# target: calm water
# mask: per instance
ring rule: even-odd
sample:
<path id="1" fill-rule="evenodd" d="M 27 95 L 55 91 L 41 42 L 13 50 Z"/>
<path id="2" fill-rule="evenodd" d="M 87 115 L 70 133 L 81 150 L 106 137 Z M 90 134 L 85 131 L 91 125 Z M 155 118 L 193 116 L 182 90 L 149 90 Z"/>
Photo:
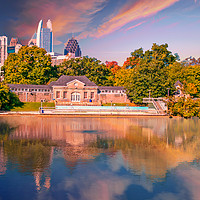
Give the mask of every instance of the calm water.
<path id="1" fill-rule="evenodd" d="M 41 199 L 99 200 L 138 199 L 181 200 L 200 199 L 200 120 L 195 118 L 186 120 L 179 118 L 174 119 L 153 117 L 125 118 L 70 118 L 28 117 L 5 117 L 0 117 L 0 200 L 9 199 Z"/>

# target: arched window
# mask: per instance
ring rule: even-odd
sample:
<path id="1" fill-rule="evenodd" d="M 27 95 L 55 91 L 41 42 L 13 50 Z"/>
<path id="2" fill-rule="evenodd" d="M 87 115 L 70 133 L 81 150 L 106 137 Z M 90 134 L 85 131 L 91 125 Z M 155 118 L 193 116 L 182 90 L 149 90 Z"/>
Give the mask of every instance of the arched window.
<path id="1" fill-rule="evenodd" d="M 71 101 L 74 102 L 80 102 L 81 97 L 80 99 L 80 93 L 75 92 L 71 94 Z"/>

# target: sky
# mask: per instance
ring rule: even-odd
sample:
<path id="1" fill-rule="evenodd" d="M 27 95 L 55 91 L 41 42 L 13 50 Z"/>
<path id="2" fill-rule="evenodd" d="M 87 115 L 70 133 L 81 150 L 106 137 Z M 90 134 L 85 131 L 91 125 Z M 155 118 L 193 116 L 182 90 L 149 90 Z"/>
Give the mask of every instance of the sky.
<path id="1" fill-rule="evenodd" d="M 141 47 L 145 50 L 151 49 L 153 43 L 162 44 L 168 43 L 168 49 L 173 53 L 178 53 L 181 60 L 191 56 L 196 58 L 200 58 L 200 0 L 28 0 L 0 0 L 1 9 L 0 14 L 0 35 L 5 35 L 9 37 L 18 37 L 22 44 L 26 45 L 36 30 L 40 20 L 43 19 L 44 28 L 48 19 L 51 19 L 53 25 L 54 43 L 54 52 L 63 53 L 66 42 L 73 36 L 78 40 L 83 56 L 95 57 L 103 62 L 108 61 L 117 61 L 121 66 L 128 56 L 129 57 L 131 52 Z"/>

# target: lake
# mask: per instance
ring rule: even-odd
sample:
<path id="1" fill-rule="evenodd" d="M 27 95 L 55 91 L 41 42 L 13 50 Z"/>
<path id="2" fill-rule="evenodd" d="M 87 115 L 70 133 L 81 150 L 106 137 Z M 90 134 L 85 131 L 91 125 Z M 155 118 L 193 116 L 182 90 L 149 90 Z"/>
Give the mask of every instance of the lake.
<path id="1" fill-rule="evenodd" d="M 4 116 L 0 118 L 0 200 L 9 199 L 48 199 L 52 200 L 56 199 L 83 200 L 132 200 L 136 199 L 163 200 L 181 200 L 200 199 L 200 120 L 196 118 L 191 119 L 160 117 L 81 117 L 79 118 L 73 117 Z"/>

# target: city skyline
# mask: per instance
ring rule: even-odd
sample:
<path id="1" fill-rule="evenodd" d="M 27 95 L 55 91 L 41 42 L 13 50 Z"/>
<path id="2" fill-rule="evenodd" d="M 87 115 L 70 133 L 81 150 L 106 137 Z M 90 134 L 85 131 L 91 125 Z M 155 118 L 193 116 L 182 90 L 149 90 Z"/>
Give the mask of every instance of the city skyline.
<path id="1" fill-rule="evenodd" d="M 28 2 L 21 0 L 19 4 L 12 0 L 13 4 L 5 2 L 3 12 L 1 12 L 0 35 L 7 35 L 9 38 L 14 37 L 18 37 L 23 44 L 27 44 L 33 34 L 40 19 L 47 20 L 50 18 L 52 20 L 54 36 L 54 52 L 62 53 L 65 46 L 66 41 L 73 36 L 77 39 L 84 54 L 91 57 L 95 57 L 103 62 L 113 60 L 117 61 L 122 65 L 131 52 L 141 47 L 145 50 L 150 49 L 153 43 L 161 44 L 168 43 L 169 50 L 180 55 L 181 60 L 189 56 L 200 57 L 200 39 L 199 35 L 200 31 L 200 0 L 191 1 L 187 0 L 167 0 L 163 2 L 156 0 L 149 1 L 145 0 L 92 0 L 77 0 L 75 3 L 70 0 L 64 0 L 58 4 L 53 0 L 47 0 Z M 15 8 L 11 13 L 12 7 Z"/>

